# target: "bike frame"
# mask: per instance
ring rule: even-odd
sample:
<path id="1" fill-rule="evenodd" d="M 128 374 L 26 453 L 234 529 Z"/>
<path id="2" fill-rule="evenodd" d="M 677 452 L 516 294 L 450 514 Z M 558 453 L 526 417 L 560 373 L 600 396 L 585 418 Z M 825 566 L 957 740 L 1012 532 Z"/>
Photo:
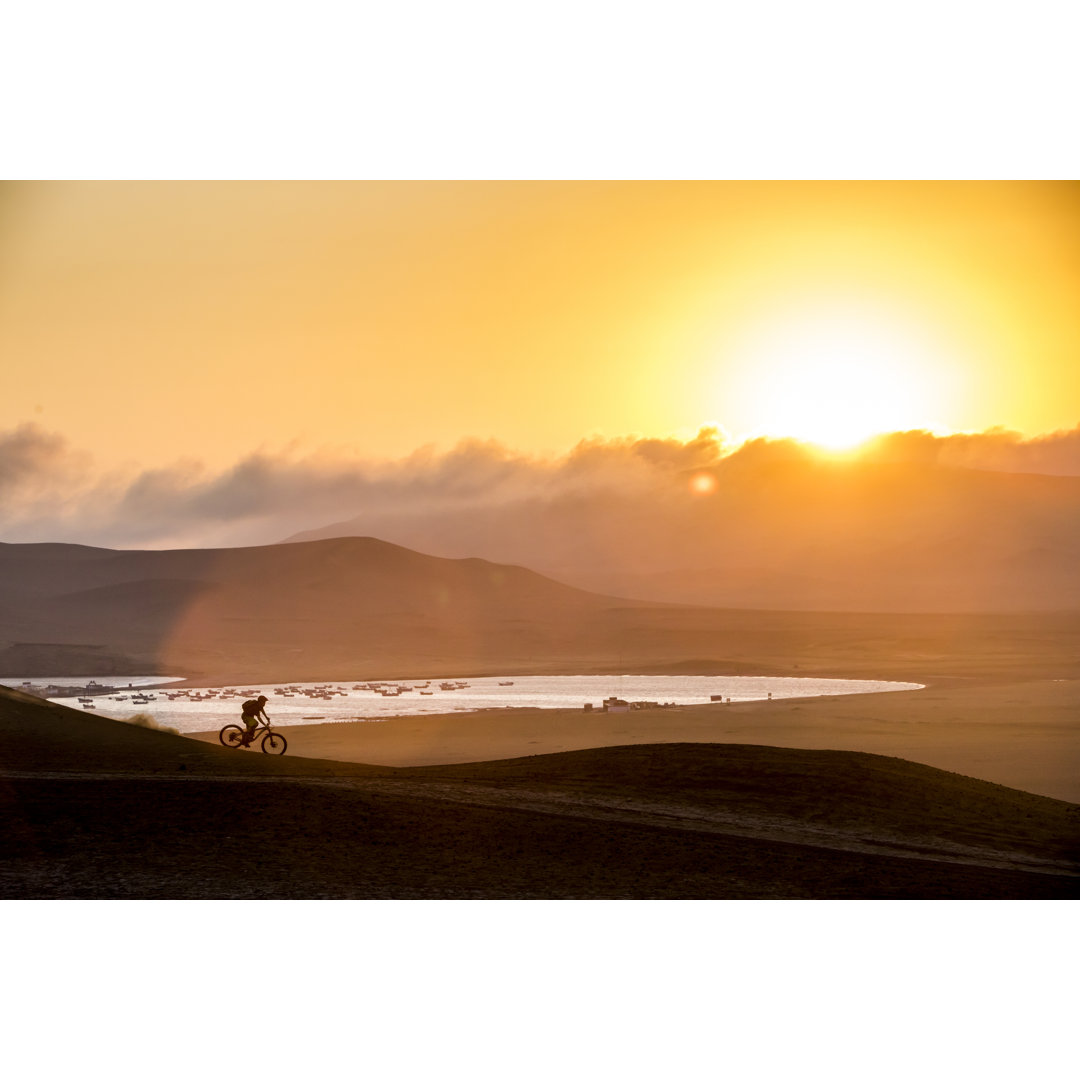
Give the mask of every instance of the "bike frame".
<path id="1" fill-rule="evenodd" d="M 271 731 L 272 727 L 269 720 L 256 717 L 256 725 L 252 731 L 251 742 L 254 743 L 257 738 L 263 737 L 266 733 Z M 261 728 L 263 731 L 259 734 Z"/>

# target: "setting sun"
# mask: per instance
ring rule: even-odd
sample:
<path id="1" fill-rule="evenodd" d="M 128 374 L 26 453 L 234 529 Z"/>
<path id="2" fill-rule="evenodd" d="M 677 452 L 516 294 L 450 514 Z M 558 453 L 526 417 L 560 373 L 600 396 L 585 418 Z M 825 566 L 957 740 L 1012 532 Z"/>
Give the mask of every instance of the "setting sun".
<path id="1" fill-rule="evenodd" d="M 736 391 L 741 397 L 739 407 L 756 421 L 755 434 L 795 438 L 835 450 L 847 449 L 878 433 L 912 427 L 931 428 L 945 409 L 951 359 L 926 335 L 876 314 L 855 310 L 788 315 L 743 339 L 735 356 L 741 371 Z"/>

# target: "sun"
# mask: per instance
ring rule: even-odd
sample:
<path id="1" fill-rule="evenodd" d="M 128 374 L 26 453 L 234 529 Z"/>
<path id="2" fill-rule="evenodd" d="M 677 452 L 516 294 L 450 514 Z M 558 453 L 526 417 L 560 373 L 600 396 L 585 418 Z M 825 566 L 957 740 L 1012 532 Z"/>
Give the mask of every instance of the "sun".
<path id="1" fill-rule="evenodd" d="M 886 361 L 866 349 L 847 351 L 832 343 L 818 348 L 808 343 L 777 356 L 766 381 L 770 417 L 769 426 L 776 435 L 785 435 L 835 450 L 851 448 L 878 433 L 913 426 L 909 420 L 918 415 L 917 396 L 908 368 Z"/>
<path id="2" fill-rule="evenodd" d="M 777 437 L 791 437 L 832 450 L 850 449 L 878 433 L 922 427 L 933 428 L 942 409 L 946 376 L 951 367 L 943 349 L 916 328 L 863 312 L 848 311 L 788 316 L 744 338 L 732 358 L 739 374 L 734 388 L 740 411 L 751 418 L 749 433 Z"/>

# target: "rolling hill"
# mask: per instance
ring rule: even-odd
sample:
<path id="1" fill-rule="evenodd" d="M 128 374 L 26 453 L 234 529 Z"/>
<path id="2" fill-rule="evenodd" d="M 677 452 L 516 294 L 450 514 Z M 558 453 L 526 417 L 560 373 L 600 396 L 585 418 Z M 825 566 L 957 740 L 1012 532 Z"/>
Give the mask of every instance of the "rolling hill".
<path id="1" fill-rule="evenodd" d="M 873 754 L 696 744 L 625 746 L 455 766 L 399 768 L 248 754 L 84 714 L 0 687 L 0 775 L 5 808 L 0 824 L 0 898 L 250 899 L 723 898 L 1069 899 L 1078 893 L 1080 806 Z"/>
<path id="2" fill-rule="evenodd" d="M 562 642 L 584 623 L 600 625 L 616 601 L 553 582 L 525 569 L 473 559 L 453 560 L 427 556 L 368 537 L 283 546 L 159 551 L 119 551 L 63 545 L 0 545 L 0 591 L 6 599 L 0 617 L 0 667 L 31 656 L 54 667 L 70 663 L 64 650 L 102 647 L 155 671 L 204 672 L 208 670 L 246 672 L 352 668 L 400 664 L 461 666 L 511 654 L 523 661 L 538 655 L 568 655 Z"/>

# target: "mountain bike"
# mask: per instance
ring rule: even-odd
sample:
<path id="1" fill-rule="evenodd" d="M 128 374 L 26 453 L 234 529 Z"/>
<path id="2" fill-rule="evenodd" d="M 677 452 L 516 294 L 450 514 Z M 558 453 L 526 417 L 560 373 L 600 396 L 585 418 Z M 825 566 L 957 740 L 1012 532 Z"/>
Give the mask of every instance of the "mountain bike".
<path id="1" fill-rule="evenodd" d="M 261 720 L 256 724 L 255 732 L 252 737 L 251 746 L 261 739 L 261 748 L 263 753 L 280 755 L 285 753 L 287 746 L 286 739 L 280 733 L 273 731 L 269 722 Z M 245 728 L 236 724 L 226 724 L 219 733 L 219 739 L 224 746 L 232 748 L 240 748 L 245 732 Z M 260 736 L 257 730 L 261 727 L 265 729 Z"/>

